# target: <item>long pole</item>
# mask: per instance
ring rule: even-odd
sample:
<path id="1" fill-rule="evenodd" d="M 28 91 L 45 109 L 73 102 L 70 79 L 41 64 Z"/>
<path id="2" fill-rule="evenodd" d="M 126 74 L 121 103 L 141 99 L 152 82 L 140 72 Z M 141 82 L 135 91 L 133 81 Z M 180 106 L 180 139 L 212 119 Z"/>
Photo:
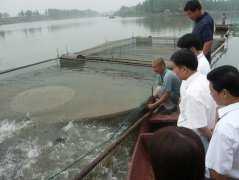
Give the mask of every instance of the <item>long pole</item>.
<path id="1" fill-rule="evenodd" d="M 107 147 L 103 152 L 98 155 L 98 157 L 93 160 L 90 164 L 83 168 L 79 175 L 77 176 L 76 176 L 75 180 L 81 180 L 91 171 L 108 155 L 120 144 L 121 144 L 124 139 L 136 128 L 146 119 L 151 115 L 151 112 L 148 112 L 131 126 L 123 135 L 121 135 L 119 139 Z"/>

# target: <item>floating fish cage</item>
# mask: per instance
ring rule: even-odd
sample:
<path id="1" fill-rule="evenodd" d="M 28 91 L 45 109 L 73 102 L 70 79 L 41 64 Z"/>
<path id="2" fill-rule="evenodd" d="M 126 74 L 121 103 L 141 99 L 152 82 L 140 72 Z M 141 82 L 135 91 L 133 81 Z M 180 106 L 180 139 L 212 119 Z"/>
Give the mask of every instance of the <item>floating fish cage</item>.
<path id="1" fill-rule="evenodd" d="M 101 61 L 105 62 L 127 64 L 132 65 L 151 66 L 151 61 L 157 58 L 161 57 L 166 60 L 166 64 L 170 67 L 170 62 L 168 61 L 173 52 L 177 50 L 177 45 L 178 38 L 174 37 L 155 37 L 150 36 L 146 37 L 134 37 L 126 39 L 115 41 L 106 42 L 98 46 L 80 52 L 72 53 L 68 53 L 61 56 L 61 62 L 60 60 L 62 66 L 74 66 L 84 61 Z M 223 37 L 217 37 L 214 39 L 212 52 L 218 52 L 222 50 L 224 46 L 225 38 Z M 211 54 L 214 56 L 217 54 Z"/>

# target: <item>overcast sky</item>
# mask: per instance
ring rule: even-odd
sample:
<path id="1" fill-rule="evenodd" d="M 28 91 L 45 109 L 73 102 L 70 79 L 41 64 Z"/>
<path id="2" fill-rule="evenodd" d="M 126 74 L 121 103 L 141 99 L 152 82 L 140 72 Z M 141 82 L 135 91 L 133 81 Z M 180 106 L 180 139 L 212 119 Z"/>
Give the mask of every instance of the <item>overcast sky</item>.
<path id="1" fill-rule="evenodd" d="M 96 10 L 100 12 L 115 10 L 119 9 L 122 5 L 129 6 L 135 5 L 139 3 L 139 2 L 143 2 L 145 0 L 0 0 L 0 12 L 7 12 L 11 14 L 11 15 L 15 15 L 21 10 L 27 10 L 25 9 L 36 10 L 34 9 L 43 10 L 48 8 L 69 9 L 81 9 L 81 10 L 85 9 L 89 9 Z"/>

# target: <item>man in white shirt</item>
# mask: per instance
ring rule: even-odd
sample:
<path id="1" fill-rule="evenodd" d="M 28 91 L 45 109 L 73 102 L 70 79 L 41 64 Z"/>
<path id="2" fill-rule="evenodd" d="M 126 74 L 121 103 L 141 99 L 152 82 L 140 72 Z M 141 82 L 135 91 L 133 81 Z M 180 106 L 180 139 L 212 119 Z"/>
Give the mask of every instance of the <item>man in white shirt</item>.
<path id="1" fill-rule="evenodd" d="M 197 57 L 198 62 L 198 66 L 197 71 L 204 75 L 207 75 L 210 71 L 211 70 L 210 65 L 207 59 L 203 53 L 202 48 L 203 48 L 203 44 L 201 40 L 195 34 L 189 33 L 190 34 L 186 34 L 179 38 L 177 45 L 179 48 L 183 48 L 190 49 Z"/>
<path id="2" fill-rule="evenodd" d="M 198 72 L 197 73 L 197 68 L 198 64 L 197 57 L 190 50 L 186 49 L 181 49 L 176 52 L 172 55 L 171 59 L 173 63 L 173 69 L 177 76 L 182 80 L 183 80 L 180 89 L 180 102 L 179 106 L 180 110 L 180 113 L 177 125 L 180 127 L 185 127 L 194 130 L 200 137 L 204 145 L 205 150 L 207 150 L 208 144 L 210 139 L 212 135 L 212 130 L 215 124 L 216 112 L 216 103 L 212 98 L 210 94 L 209 87 L 209 83 L 205 76 Z"/>
<path id="3" fill-rule="evenodd" d="M 215 100 L 218 105 L 225 106 L 218 110 L 220 120 L 216 125 L 215 129 L 212 136 L 206 156 L 206 167 L 210 169 L 211 178 L 218 180 L 224 180 L 239 179 L 239 74 L 238 70 L 234 67 L 230 66 L 223 66 L 216 68 L 209 73 L 207 77 L 210 82 L 210 88 L 211 94 Z"/>

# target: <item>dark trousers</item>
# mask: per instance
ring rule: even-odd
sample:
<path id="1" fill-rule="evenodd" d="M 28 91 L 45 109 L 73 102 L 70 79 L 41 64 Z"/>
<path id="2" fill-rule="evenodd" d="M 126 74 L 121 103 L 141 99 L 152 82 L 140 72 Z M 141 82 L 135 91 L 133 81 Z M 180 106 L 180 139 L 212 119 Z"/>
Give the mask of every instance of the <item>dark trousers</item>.
<path id="1" fill-rule="evenodd" d="M 210 65 L 211 63 L 211 59 L 212 61 L 211 54 L 210 52 L 209 54 L 205 55 L 207 59 L 209 62 Z"/>

